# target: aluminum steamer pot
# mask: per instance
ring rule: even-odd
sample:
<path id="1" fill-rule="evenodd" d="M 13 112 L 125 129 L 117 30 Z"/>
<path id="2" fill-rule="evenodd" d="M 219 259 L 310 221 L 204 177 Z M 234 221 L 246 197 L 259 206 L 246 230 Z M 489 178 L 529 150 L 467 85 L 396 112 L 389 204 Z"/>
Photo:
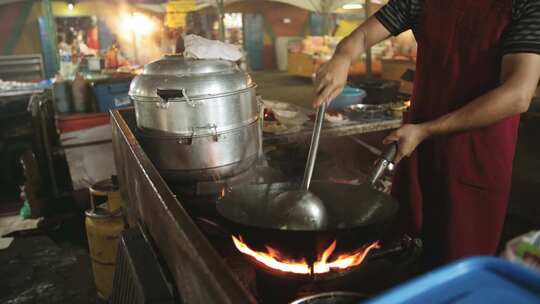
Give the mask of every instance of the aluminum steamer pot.
<path id="1" fill-rule="evenodd" d="M 131 83 L 129 94 L 134 103 L 139 137 L 143 147 L 162 175 L 169 181 L 196 181 L 215 180 L 233 176 L 251 167 L 255 163 L 261 142 L 259 107 L 255 92 L 255 85 L 247 73 L 240 70 L 235 63 L 222 60 L 201 60 L 189 59 L 176 55 L 170 55 L 145 66 L 142 74 L 137 76 Z"/>

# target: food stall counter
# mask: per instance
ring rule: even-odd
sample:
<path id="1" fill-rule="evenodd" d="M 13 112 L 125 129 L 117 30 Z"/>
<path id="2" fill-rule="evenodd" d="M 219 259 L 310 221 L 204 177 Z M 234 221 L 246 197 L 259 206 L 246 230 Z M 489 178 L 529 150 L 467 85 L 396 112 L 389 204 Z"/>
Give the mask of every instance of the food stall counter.
<path id="1" fill-rule="evenodd" d="M 288 53 L 288 74 L 294 76 L 306 77 L 310 78 L 317 71 L 319 67 L 327 61 L 324 59 L 317 56 L 312 55 L 303 53 Z M 353 76 L 358 75 L 362 75 L 366 73 L 366 66 L 363 60 L 362 61 L 358 61 L 352 64 L 351 68 L 349 70 L 349 75 Z M 382 64 L 381 66 L 381 61 L 376 59 L 372 61 L 372 73 L 377 74 L 381 74 Z"/>

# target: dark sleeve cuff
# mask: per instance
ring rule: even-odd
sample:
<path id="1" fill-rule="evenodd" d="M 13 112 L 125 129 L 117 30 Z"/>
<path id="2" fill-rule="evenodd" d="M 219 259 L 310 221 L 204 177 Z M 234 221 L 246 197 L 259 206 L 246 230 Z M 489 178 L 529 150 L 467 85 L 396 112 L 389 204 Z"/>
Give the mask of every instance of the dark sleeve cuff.
<path id="1" fill-rule="evenodd" d="M 503 50 L 503 55 L 511 54 L 524 53 L 530 53 L 539 54 L 540 56 L 540 43 L 513 43 L 505 46 Z"/>
<path id="2" fill-rule="evenodd" d="M 383 8 L 376 12 L 374 15 L 377 20 L 394 36 L 395 36 L 399 35 L 402 31 L 402 30 L 395 26 L 393 24 L 390 20 L 388 15 L 386 11 L 385 11 L 383 6 Z"/>

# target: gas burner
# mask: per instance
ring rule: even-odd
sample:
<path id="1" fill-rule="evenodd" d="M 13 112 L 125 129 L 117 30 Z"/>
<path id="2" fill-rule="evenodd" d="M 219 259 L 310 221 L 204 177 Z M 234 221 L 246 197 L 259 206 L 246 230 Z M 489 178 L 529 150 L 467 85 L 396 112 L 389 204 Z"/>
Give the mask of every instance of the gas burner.
<path id="1" fill-rule="evenodd" d="M 324 249 L 317 257 L 314 261 L 307 261 L 310 259 L 303 257 L 298 259 L 287 257 L 287 255 L 272 247 L 268 246 L 264 246 L 266 250 L 257 250 L 250 247 L 241 237 L 232 236 L 233 242 L 236 248 L 251 259 L 261 269 L 277 276 L 285 276 L 289 278 L 296 276 L 304 280 L 308 277 L 315 280 L 339 277 L 355 268 L 360 266 L 371 251 L 380 248 L 379 241 L 373 241 L 353 250 L 341 252 L 336 252 L 337 242 L 336 239 Z"/>
<path id="2" fill-rule="evenodd" d="M 272 269 L 239 250 L 237 246 L 231 240 L 231 235 L 218 224 L 213 221 L 199 218 L 197 224 L 209 228 L 202 231 L 213 230 L 211 242 L 235 274 L 240 282 L 257 298 L 259 303 L 270 303 L 274 304 L 289 303 L 295 300 L 327 292 L 344 291 L 360 293 L 370 296 L 375 295 L 410 278 L 416 274 L 416 267 L 422 248 L 422 242 L 405 235 L 397 238 L 380 240 L 380 248 L 374 248 L 366 253 L 365 259 L 358 265 L 349 269 L 335 271 L 319 274 L 290 273 Z M 337 248 L 335 256 L 341 254 L 345 249 Z M 258 251 L 265 250 L 264 246 L 258 245 Z M 332 260 L 332 253 L 329 258 Z"/>
<path id="3" fill-rule="evenodd" d="M 405 236 L 396 242 L 391 242 L 379 249 L 373 250 L 359 266 L 346 271 L 332 272 L 320 275 L 306 275 L 271 271 L 247 258 L 251 264 L 255 264 L 257 283 L 257 293 L 264 303 L 289 303 L 297 299 L 338 291 L 346 291 L 364 294 L 368 296 L 372 296 L 396 283 L 391 280 L 402 280 L 392 273 L 396 269 L 395 264 L 410 264 L 417 260 L 422 247 L 421 240 Z M 384 283 L 381 281 L 389 281 Z"/>

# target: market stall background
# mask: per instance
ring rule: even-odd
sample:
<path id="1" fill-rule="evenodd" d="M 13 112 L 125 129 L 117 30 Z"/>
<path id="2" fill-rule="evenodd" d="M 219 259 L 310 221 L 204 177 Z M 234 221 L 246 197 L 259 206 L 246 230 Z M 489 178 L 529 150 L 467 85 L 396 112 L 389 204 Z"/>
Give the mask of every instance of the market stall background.
<path id="1" fill-rule="evenodd" d="M 310 106 L 313 96 L 311 77 L 318 67 L 329 59 L 339 41 L 386 2 L 373 0 L 367 6 L 364 1 L 318 0 L 243 0 L 196 0 L 189 12 L 178 12 L 179 20 L 170 20 L 168 2 L 147 0 L 103 1 L 0 0 L 0 106 L 0 211 L 13 207 L 18 211 L 21 205 L 20 191 L 29 203 L 28 216 L 53 215 L 51 229 L 68 230 L 71 238 L 85 242 L 79 233 L 85 229 L 64 224 L 79 225 L 81 210 L 88 209 L 87 187 L 116 173 L 113 155 L 109 110 L 129 106 L 131 102 L 127 95 L 131 79 L 141 72 L 142 66 L 167 54 L 181 51 L 180 34 L 194 34 L 239 45 L 246 56 L 239 64 L 258 82 L 257 95 L 261 95 L 264 106 L 264 142 L 269 163 L 293 178 L 303 171 L 305 144 L 311 133 L 314 113 Z M 348 94 L 340 96 L 371 104 L 346 111 L 338 109 L 326 117 L 318 177 L 358 183 L 381 147 L 379 143 L 389 129 L 398 127 L 412 89 L 414 74 L 416 43 L 410 31 L 373 47 L 368 54 L 357 59 L 350 72 Z M 538 106 L 524 117 L 516 160 L 513 194 L 503 242 L 531 229 L 537 229 L 539 209 L 536 203 L 539 166 L 537 155 Z M 16 266 L 26 264 L 20 276 L 25 276 L 34 265 L 34 257 L 19 259 L 8 254 L 5 260 Z M 5 297 L 16 297 L 21 288 L 6 276 L 0 285 L 14 290 Z M 77 253 L 78 264 L 88 262 L 80 249 Z M 4 184 L 9 184 L 10 196 L 4 196 Z M 383 185 L 387 191 L 391 184 L 388 177 Z M 46 287 L 44 294 L 53 293 L 53 288 Z M 62 259 L 73 260 L 72 256 L 59 255 Z M 8 200 L 17 202 L 9 206 L 3 203 Z M 52 248 L 57 245 L 48 243 L 43 247 Z M 91 278 L 87 272 L 82 279 Z M 20 165 L 21 155 L 25 169 Z M 18 273 L 16 267 L 9 272 Z"/>
<path id="2" fill-rule="evenodd" d="M 352 31 L 359 22 L 382 5 L 383 1 L 372 1 L 370 5 L 360 1 L 323 0 L 319 1 L 184 1 L 176 15 L 181 20 L 169 20 L 171 2 L 161 1 L 30 1 L 0 1 L 0 15 L 6 23 L 0 31 L 0 46 L 1 56 L 0 79 L 7 80 L 3 82 L 2 93 L 17 96 L 18 108 L 24 110 L 31 93 L 46 91 L 55 112 L 52 116 L 61 141 L 68 161 L 74 190 L 83 189 L 92 183 L 114 172 L 114 163 L 103 167 L 107 170 L 96 170 L 94 165 L 112 157 L 109 134 L 105 127 L 98 132 L 90 129 L 109 123 L 109 110 L 131 105 L 131 101 L 127 95 L 131 79 L 140 72 L 143 65 L 167 54 L 182 51 L 181 34 L 194 34 L 213 39 L 221 39 L 239 46 L 246 56 L 239 64 L 248 71 L 281 70 L 291 75 L 310 78 L 314 70 L 330 56 L 340 39 Z M 16 150 L 11 149 L 4 159 L 9 163 L 6 175 L 22 175 L 20 165 L 11 161 L 19 158 L 23 148 Z M 282 125 L 273 130 L 290 134 L 296 132 L 298 139 L 309 133 L 309 126 L 286 128 Z M 361 58 L 351 71 L 353 75 L 369 72 L 367 60 Z M 375 47 L 374 73 L 381 74 L 379 58 L 386 46 Z M 284 100 L 306 107 L 310 98 L 287 98 L 294 96 L 291 90 Z M 353 133 L 366 128 L 351 122 L 348 127 Z M 8 181 L 13 189 L 22 182 L 13 180 Z M 344 124 L 333 131 L 340 135 L 344 129 Z M 18 126 L 22 122 L 13 119 L 8 122 Z M 334 119 L 340 121 L 345 118 L 341 114 Z M 9 145 L 4 144 L 0 147 L 5 150 Z M 399 79 L 400 71 L 393 74 Z"/>
<path id="3" fill-rule="evenodd" d="M 223 12 L 226 18 L 240 18 L 241 33 L 245 31 L 243 44 L 249 56 L 251 69 L 266 69 L 282 66 L 278 64 L 283 57 L 283 42 L 292 39 L 301 40 L 305 35 L 321 36 L 334 33 L 339 37 L 346 36 L 365 16 L 366 10 L 359 1 L 224 1 Z M 126 13 L 138 12 L 147 16 L 158 26 L 163 23 L 167 4 L 163 1 L 130 1 L 126 2 L 84 1 L 69 2 L 59 1 L 32 2 L 28 1 L 6 1 L 0 14 L 5 23 L 0 32 L 0 49 L 3 55 L 28 54 L 42 54 L 47 69 L 52 70 L 59 65 L 55 60 L 54 46 L 57 39 L 56 33 L 51 32 L 47 34 L 47 21 L 43 12 L 50 10 L 54 18 L 96 17 L 99 34 L 99 44 L 102 49 L 109 47 L 114 34 L 128 46 L 122 48 L 128 57 L 133 57 L 131 39 L 125 26 L 119 23 Z M 187 14 L 186 26 L 196 32 L 210 38 L 220 38 L 213 27 L 220 14 L 215 8 L 216 1 L 197 1 L 196 10 Z M 160 28 L 160 36 L 151 43 L 141 41 L 147 50 L 139 51 L 154 53 L 141 57 L 142 64 L 158 56 L 153 49 L 161 49 L 171 33 Z M 374 12 L 382 5 L 381 1 L 372 1 L 369 11 Z M 343 10 L 343 4 L 358 3 L 351 9 Z M 412 36 L 409 32 L 400 39 L 410 41 Z M 41 20 L 42 31 L 36 26 L 40 16 L 44 16 Z M 53 72 L 47 71 L 47 76 L 52 77 Z M 42 51 L 41 45 L 48 46 Z"/>

